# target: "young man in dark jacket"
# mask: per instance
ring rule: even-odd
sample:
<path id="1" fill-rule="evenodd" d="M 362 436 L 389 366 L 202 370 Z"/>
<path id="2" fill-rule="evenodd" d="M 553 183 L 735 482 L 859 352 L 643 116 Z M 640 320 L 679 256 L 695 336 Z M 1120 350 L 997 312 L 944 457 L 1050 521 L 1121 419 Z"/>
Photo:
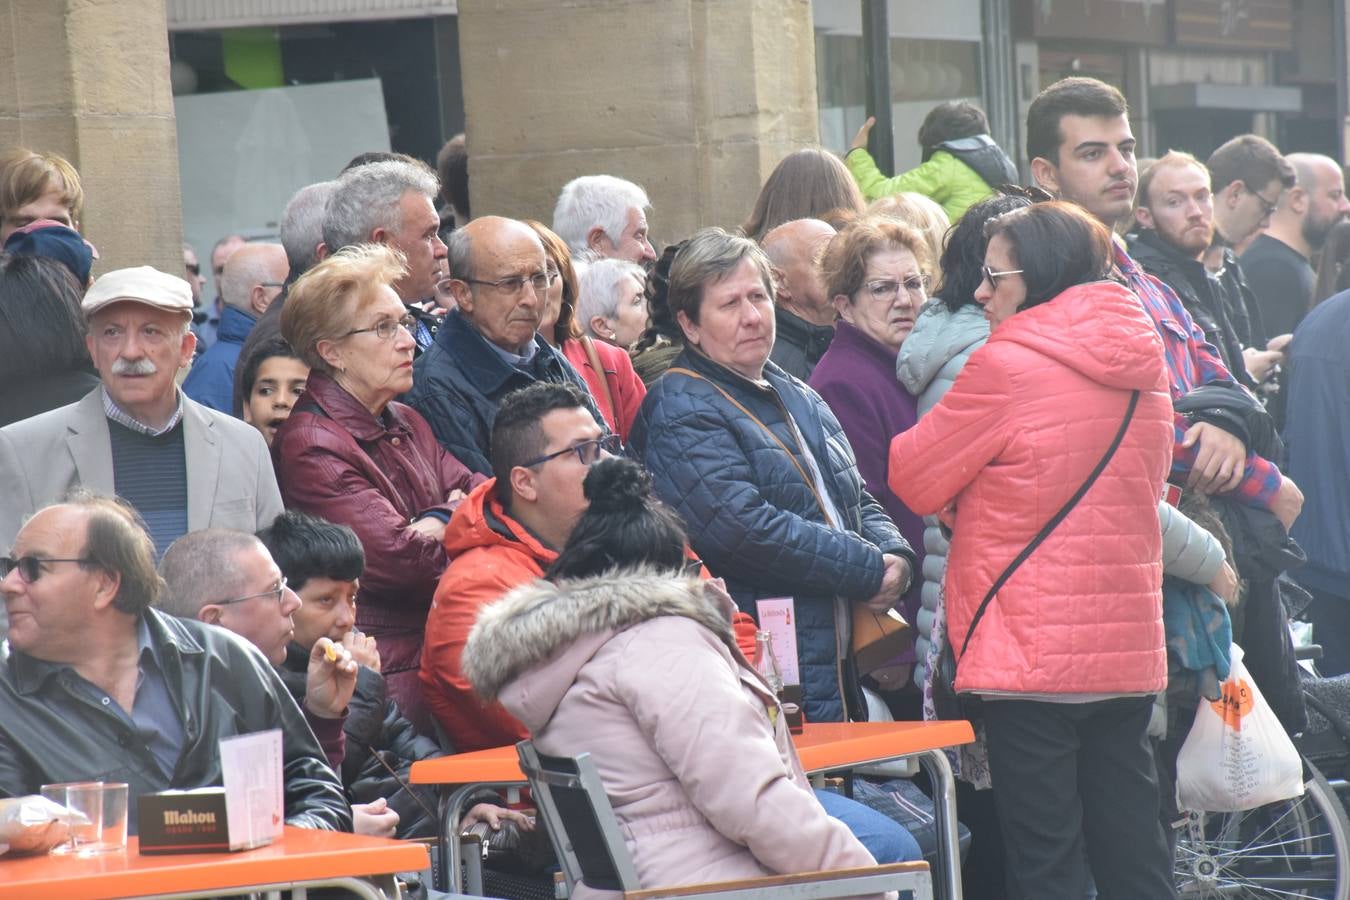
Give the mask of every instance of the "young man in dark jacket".
<path id="1" fill-rule="evenodd" d="M 91 780 L 129 783 L 129 822 L 135 824 L 138 797 L 171 788 L 187 789 L 222 784 L 218 744 L 222 738 L 272 729 L 283 731 L 284 812 L 287 824 L 327 830 L 351 830 L 351 811 L 338 782 L 298 707 L 263 656 L 245 641 L 221 629 L 164 614 L 155 608 L 165 586 L 155 570 L 153 543 L 130 509 L 114 499 L 83 496 L 39 510 L 20 531 L 10 555 L 0 562 L 0 588 L 10 619 L 9 640 L 0 644 L 0 798 L 36 793 L 42 784 Z"/>

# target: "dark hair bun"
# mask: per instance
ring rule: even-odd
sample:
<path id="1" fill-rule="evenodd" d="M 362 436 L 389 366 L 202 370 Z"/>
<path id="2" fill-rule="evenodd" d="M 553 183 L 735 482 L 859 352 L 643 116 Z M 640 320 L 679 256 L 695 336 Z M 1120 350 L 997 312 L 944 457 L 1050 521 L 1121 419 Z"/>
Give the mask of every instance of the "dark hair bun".
<path id="1" fill-rule="evenodd" d="M 591 466 L 583 485 L 584 493 L 594 513 L 638 512 L 651 502 L 651 480 L 649 474 L 637 463 L 629 459 L 619 457 L 602 460 Z"/>

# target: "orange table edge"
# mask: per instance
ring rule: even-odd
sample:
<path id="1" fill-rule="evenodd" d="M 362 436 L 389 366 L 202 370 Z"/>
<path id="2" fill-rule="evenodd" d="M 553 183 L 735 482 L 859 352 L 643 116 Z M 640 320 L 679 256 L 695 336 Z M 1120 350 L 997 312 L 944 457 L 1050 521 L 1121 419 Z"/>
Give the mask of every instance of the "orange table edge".
<path id="1" fill-rule="evenodd" d="M 808 773 L 855 766 L 935 749 L 971 743 L 974 739 L 972 727 L 967 721 L 936 721 L 926 722 L 807 723 L 802 734 L 793 737 L 803 767 Z M 525 782 L 513 745 L 487 749 L 415 762 L 411 768 L 410 781 L 415 784 L 447 785 L 486 782 Z"/>
<path id="2" fill-rule="evenodd" d="M 64 900 L 82 900 L 214 890 L 222 891 L 259 885 L 311 881 L 340 877 L 378 876 L 425 869 L 429 863 L 426 845 L 351 834 L 287 826 L 281 839 L 267 847 L 232 853 L 153 855 L 138 854 L 136 837 L 129 838 L 127 851 L 88 858 L 54 856 L 0 857 L 0 900 L 59 895 Z"/>

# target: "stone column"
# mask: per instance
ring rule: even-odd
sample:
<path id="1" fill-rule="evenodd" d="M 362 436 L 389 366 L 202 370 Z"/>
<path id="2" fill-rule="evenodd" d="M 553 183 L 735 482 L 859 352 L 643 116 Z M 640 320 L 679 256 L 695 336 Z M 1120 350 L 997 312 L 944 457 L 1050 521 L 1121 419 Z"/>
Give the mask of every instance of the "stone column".
<path id="1" fill-rule="evenodd" d="M 85 196 L 82 230 L 102 253 L 94 272 L 147 263 L 175 275 L 182 276 L 180 199 L 174 107 L 170 89 L 165 0 L 0 0 L 0 150 L 20 146 L 66 156 L 80 173 Z"/>
<path id="2" fill-rule="evenodd" d="M 643 184 L 652 200 L 651 230 L 658 249 L 704 225 L 737 226 L 747 218 L 762 183 L 783 155 L 818 141 L 814 39 L 810 0 L 464 0 L 458 2 L 472 209 L 476 215 L 494 213 L 549 222 L 561 185 L 581 174 L 612 174 Z"/>

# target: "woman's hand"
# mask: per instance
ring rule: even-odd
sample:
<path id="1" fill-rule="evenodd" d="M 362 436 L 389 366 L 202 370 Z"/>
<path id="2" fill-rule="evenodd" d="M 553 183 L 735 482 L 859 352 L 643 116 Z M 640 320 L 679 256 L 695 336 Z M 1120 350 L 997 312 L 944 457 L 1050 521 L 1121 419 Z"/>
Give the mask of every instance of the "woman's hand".
<path id="1" fill-rule="evenodd" d="M 1221 598 L 1229 608 L 1236 606 L 1239 584 L 1238 577 L 1230 565 L 1225 561 L 1218 572 L 1208 586 L 1210 590 Z"/>
<path id="2" fill-rule="evenodd" d="M 343 636 L 342 644 L 358 664 L 371 669 L 378 673 L 381 669 L 381 660 L 375 638 L 357 630 L 353 629 Z"/>
<path id="3" fill-rule="evenodd" d="M 885 567 L 881 587 L 877 594 L 865 601 L 866 605 L 874 612 L 883 613 L 895 605 L 909 582 L 911 572 L 907 558 L 892 554 L 883 554 L 883 560 Z"/>
<path id="4" fill-rule="evenodd" d="M 435 516 L 424 516 L 409 525 L 406 530 L 410 532 L 428 537 L 439 542 L 443 539 L 446 523 Z"/>
<path id="5" fill-rule="evenodd" d="M 307 670 L 304 706 L 315 716 L 328 719 L 339 718 L 348 706 L 356 684 L 358 665 L 344 645 L 336 643 L 325 637 L 321 637 L 312 648 Z"/>
<path id="6" fill-rule="evenodd" d="M 868 143 L 870 132 L 876 123 L 876 118 L 873 116 L 869 116 L 855 135 L 850 145 L 849 151 L 857 149 L 866 149 Z"/>
<path id="7" fill-rule="evenodd" d="M 535 826 L 535 818 L 525 813 L 488 803 L 480 803 L 472 807 L 460 822 L 459 831 L 463 832 L 480 822 L 486 822 L 493 831 L 498 831 L 504 821 L 514 822 L 521 831 L 532 831 Z"/>

